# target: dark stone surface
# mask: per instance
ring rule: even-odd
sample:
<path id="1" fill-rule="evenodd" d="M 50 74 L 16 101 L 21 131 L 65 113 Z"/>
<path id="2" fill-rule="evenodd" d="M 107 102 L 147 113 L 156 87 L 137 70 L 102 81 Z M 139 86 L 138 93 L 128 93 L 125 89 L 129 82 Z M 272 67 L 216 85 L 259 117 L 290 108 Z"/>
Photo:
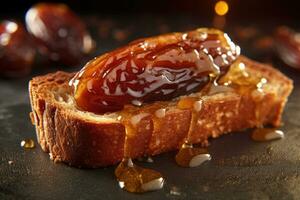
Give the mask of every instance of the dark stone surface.
<path id="1" fill-rule="evenodd" d="M 139 195 L 124 192 L 118 186 L 113 174 L 114 166 L 108 168 L 91 170 L 71 168 L 64 164 L 55 164 L 49 158 L 48 154 L 44 153 L 38 145 L 33 150 L 25 150 L 20 147 L 21 140 L 27 138 L 35 138 L 35 132 L 28 116 L 30 109 L 27 88 L 29 77 L 17 80 L 10 80 L 4 79 L 0 80 L 0 199 L 133 199 L 137 198 L 144 199 L 300 199 L 300 108 L 299 99 L 300 95 L 299 78 L 300 73 L 287 67 L 276 59 L 272 59 L 276 66 L 281 66 L 281 70 L 295 81 L 295 88 L 288 102 L 283 119 L 284 125 L 282 129 L 286 134 L 285 139 L 263 143 L 257 143 L 250 140 L 250 131 L 227 135 L 211 141 L 209 149 L 213 159 L 199 167 L 188 169 L 178 167 L 174 161 L 175 152 L 169 153 L 154 157 L 154 163 L 139 163 L 140 165 L 152 168 L 161 172 L 166 179 L 166 184 L 163 190 Z M 111 49 L 133 38 L 159 33 L 156 21 L 150 18 L 137 19 L 138 23 L 133 24 L 130 20 L 117 17 L 119 23 L 125 27 L 131 25 L 131 30 L 136 30 L 125 41 L 117 42 L 112 38 L 102 39 L 99 43 L 98 53 Z M 185 19 L 180 19 L 165 21 L 164 24 L 174 24 L 168 30 L 181 30 L 200 25 L 195 22 L 185 23 Z M 56 68 L 50 68 L 36 70 L 35 74 L 56 70 Z M 250 57 L 261 59 L 260 55 L 251 53 Z M 246 45 L 243 52 L 247 55 L 248 51 Z M 9 161 L 14 161 L 10 165 Z"/>

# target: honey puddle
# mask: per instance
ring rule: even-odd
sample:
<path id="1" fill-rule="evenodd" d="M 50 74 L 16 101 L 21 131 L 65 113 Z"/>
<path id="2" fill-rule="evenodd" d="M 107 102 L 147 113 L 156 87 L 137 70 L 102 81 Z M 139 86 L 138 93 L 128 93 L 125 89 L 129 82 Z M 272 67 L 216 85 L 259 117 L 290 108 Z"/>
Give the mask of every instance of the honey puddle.
<path id="1" fill-rule="evenodd" d="M 186 167 L 196 167 L 207 161 L 211 160 L 211 156 L 205 148 L 193 147 L 193 145 L 183 144 L 183 145 L 175 157 L 176 162 L 179 166 Z"/>
<path id="2" fill-rule="evenodd" d="M 35 145 L 34 140 L 30 139 L 24 139 L 26 140 L 22 140 L 20 144 L 21 146 L 22 147 L 26 149 L 31 149 L 35 147 Z"/>
<path id="3" fill-rule="evenodd" d="M 123 160 L 118 166 L 115 171 L 115 176 L 116 176 L 119 183 L 119 186 L 123 189 L 129 192 L 138 193 L 140 193 L 162 189 L 164 184 L 164 179 L 160 173 L 154 170 L 140 167 L 134 164 L 130 158 L 126 159 L 123 159 Z"/>
<path id="4" fill-rule="evenodd" d="M 256 128 L 252 133 L 251 137 L 254 141 L 258 141 L 261 142 L 284 138 L 284 132 L 275 128 Z"/>

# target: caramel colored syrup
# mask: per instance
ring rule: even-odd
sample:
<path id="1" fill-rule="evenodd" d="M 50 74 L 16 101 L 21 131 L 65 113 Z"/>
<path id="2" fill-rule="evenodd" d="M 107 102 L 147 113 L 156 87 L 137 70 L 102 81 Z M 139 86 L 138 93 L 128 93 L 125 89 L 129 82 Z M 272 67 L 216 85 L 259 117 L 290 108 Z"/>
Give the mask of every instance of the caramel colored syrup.
<path id="1" fill-rule="evenodd" d="M 120 113 L 119 119 L 124 126 L 125 128 L 125 134 L 126 132 L 124 147 L 124 157 L 130 157 L 129 147 L 130 149 L 129 142 L 130 138 L 135 136 L 136 134 L 136 125 L 148 114 L 146 113 L 135 114 L 136 112 L 136 108 L 132 106 L 127 106 L 129 107 L 125 107 L 123 112 Z"/>
<path id="2" fill-rule="evenodd" d="M 256 128 L 252 133 L 251 138 L 255 141 L 263 142 L 277 139 L 281 139 L 284 138 L 284 132 L 275 128 Z"/>
<path id="3" fill-rule="evenodd" d="M 164 184 L 164 179 L 160 173 L 154 170 L 140 167 L 134 164 L 130 158 L 124 158 L 123 160 L 118 166 L 115 171 L 115 175 L 119 183 L 119 186 L 123 189 L 129 192 L 137 193 L 141 193 L 151 191 L 162 189 Z"/>
<path id="4" fill-rule="evenodd" d="M 160 111 L 161 108 L 165 106 L 165 102 L 160 104 L 155 104 L 143 107 L 143 113 L 139 113 L 139 108 L 129 105 L 125 106 L 124 110 L 120 113 L 120 121 L 125 127 L 126 134 L 124 148 L 124 158 L 118 166 L 115 171 L 115 175 L 118 181 L 121 188 L 129 192 L 137 193 L 141 193 L 156 190 L 162 189 L 164 184 L 164 179 L 162 175 L 158 172 L 154 170 L 140 167 L 133 163 L 132 159 L 130 157 L 133 153 L 132 149 L 135 147 L 132 147 L 129 141 L 132 137 L 136 137 L 138 133 L 136 128 L 143 118 L 148 117 L 150 114 L 152 119 L 156 118 L 157 115 L 160 116 L 164 115 L 163 111 Z M 148 143 L 145 143 L 145 146 L 148 146 Z"/>
<path id="5" fill-rule="evenodd" d="M 176 156 L 175 158 L 176 162 L 179 166 L 186 167 L 196 167 L 207 161 L 211 160 L 211 157 L 206 148 L 204 148 L 194 147 L 193 145 L 183 144 Z"/>
<path id="6" fill-rule="evenodd" d="M 263 108 L 268 105 L 265 105 L 263 101 L 265 93 L 264 89 L 267 86 L 268 82 L 267 78 L 260 76 L 256 74 L 252 76 L 251 72 L 247 71 L 245 64 L 239 60 L 235 61 L 237 62 L 234 62 L 229 71 L 227 75 L 223 77 L 220 81 L 220 84 L 227 86 L 228 86 L 234 89 L 240 94 L 243 96 L 247 96 L 252 99 L 255 103 L 255 122 L 256 127 L 260 127 L 263 122 L 263 118 L 266 116 L 261 115 L 260 111 L 265 109 Z"/>
<path id="7" fill-rule="evenodd" d="M 220 85 L 228 86 L 238 91 L 242 94 L 247 93 L 250 91 L 257 91 L 263 93 L 263 89 L 264 85 L 268 82 L 266 78 L 257 75 L 257 74 L 253 75 L 248 71 L 247 70 L 245 64 L 238 59 L 237 61 L 232 64 L 229 71 L 219 82 Z"/>
<path id="8" fill-rule="evenodd" d="M 213 95 L 218 93 L 222 93 L 236 91 L 242 95 L 249 95 L 251 99 L 255 102 L 255 124 L 259 127 L 263 121 L 263 117 L 259 111 L 263 109 L 258 106 L 263 106 L 262 102 L 264 94 L 264 88 L 268 81 L 266 78 L 255 75 L 251 76 L 250 72 L 247 71 L 244 63 L 238 60 L 232 64 L 228 73 L 223 77 L 220 80 L 212 82 L 205 87 L 201 91 L 201 96 L 208 95 Z M 178 103 L 177 107 L 180 109 L 188 109 L 192 111 L 192 116 L 189 131 L 185 140 L 181 148 L 176 156 L 176 162 L 181 166 L 189 167 L 198 165 L 190 164 L 193 160 L 195 158 L 199 159 L 198 166 L 203 163 L 201 159 L 207 160 L 211 159 L 208 153 L 202 149 L 194 148 L 190 139 L 190 135 L 194 132 L 196 128 L 197 122 L 202 105 L 201 98 L 199 101 L 199 97 L 187 97 L 181 99 Z M 276 132 L 269 137 L 279 137 L 281 136 L 276 136 Z"/>
<path id="9" fill-rule="evenodd" d="M 124 157 L 130 158 L 131 157 L 137 157 L 141 156 L 138 151 L 145 152 L 149 145 L 152 136 L 154 132 L 160 129 L 161 123 L 166 114 L 166 108 L 168 104 L 167 102 L 156 102 L 148 105 L 144 105 L 142 109 L 136 106 L 130 105 L 125 105 L 124 109 L 120 113 L 120 121 L 125 127 L 126 135 L 124 149 Z M 139 142 L 139 151 L 132 147 L 132 141 L 133 143 L 138 140 Z M 143 134 L 139 134 L 142 130 Z M 144 145 L 140 145 L 142 143 Z"/>
<path id="10" fill-rule="evenodd" d="M 191 135 L 196 131 L 197 122 L 199 118 L 199 114 L 202 108 L 203 104 L 203 100 L 199 97 L 187 97 L 181 99 L 176 106 L 180 109 L 187 109 L 192 111 L 192 115 L 189 130 L 186 137 L 184 142 L 178 152 L 175 158 L 176 162 L 179 166 L 186 167 L 196 167 L 207 161 L 211 160 L 211 156 L 205 148 L 199 147 L 195 147 L 190 140 Z M 213 81 L 205 86 L 200 92 L 200 96 L 214 95 L 220 93 L 232 92 L 234 89 L 227 85 L 220 84 L 216 81 Z"/>
<path id="11" fill-rule="evenodd" d="M 196 127 L 199 114 L 202 108 L 202 100 L 198 98 L 192 97 L 182 98 L 178 103 L 177 106 L 180 109 L 187 109 L 192 110 L 192 114 L 189 131 L 188 132 L 184 142 L 175 157 L 176 162 L 179 166 L 186 167 L 196 167 L 200 165 L 206 161 L 211 160 L 211 157 L 206 148 L 196 147 L 189 141 L 190 139 L 190 135 L 194 132 Z"/>
<path id="12" fill-rule="evenodd" d="M 30 139 L 24 139 L 26 140 L 22 140 L 20 144 L 21 146 L 22 147 L 26 149 L 31 149 L 35 147 L 35 143 L 34 140 Z"/>
<path id="13" fill-rule="evenodd" d="M 203 101 L 200 99 L 196 97 L 187 97 L 182 99 L 178 102 L 177 107 L 180 109 L 187 109 L 192 111 L 192 115 L 189 130 L 187 134 L 186 141 L 188 144 L 189 142 L 189 137 L 192 132 L 194 132 L 195 128 L 197 124 L 198 115 L 202 108 Z"/>
<path id="14" fill-rule="evenodd" d="M 129 138 L 138 134 L 136 127 L 144 117 L 148 117 L 150 114 L 153 124 L 153 132 L 160 130 L 166 113 L 167 104 L 161 102 L 143 106 L 142 113 L 140 111 L 139 102 L 136 102 L 136 106 L 126 106 L 120 115 L 121 117 L 120 121 L 124 124 L 126 131 L 126 136 L 124 150 L 124 160 L 120 163 L 115 172 L 117 178 L 121 187 L 130 192 L 144 192 L 163 188 L 163 178 L 161 174 L 153 170 L 142 168 L 133 164 L 130 158 L 130 153 L 129 149 L 132 148 L 128 143 Z M 252 76 L 246 71 L 244 63 L 238 61 L 233 64 L 228 76 L 225 76 L 219 83 L 213 82 L 208 85 L 201 91 L 201 95 L 212 95 L 226 92 L 237 91 L 241 94 L 250 94 L 258 106 L 261 100 L 260 96 L 264 93 L 263 88 L 267 81 L 266 79 L 262 77 Z M 191 96 L 181 98 L 177 104 L 177 108 L 182 109 L 187 109 L 192 111 L 192 115 L 189 130 L 183 143 L 175 158 L 178 165 L 184 167 L 196 167 L 207 161 L 211 160 L 211 157 L 206 148 L 197 147 L 193 146 L 189 136 L 196 131 L 197 121 L 204 102 L 199 96 L 195 97 Z M 280 132 L 275 130 L 271 131 L 266 131 L 266 129 L 258 129 L 253 134 L 254 140 L 265 141 L 281 137 Z M 261 123 L 260 116 L 256 111 L 256 120 Z M 252 95 L 253 93 L 258 95 Z"/>
<path id="15" fill-rule="evenodd" d="M 144 106 L 144 103 L 163 101 L 167 102 L 174 98 L 199 91 L 205 86 L 225 74 L 228 70 L 230 66 L 240 54 L 240 48 L 234 44 L 226 34 L 218 30 L 202 28 L 194 31 L 183 33 L 174 33 L 135 41 L 123 47 L 99 57 L 91 61 L 79 72 L 74 77 L 69 83 L 72 87 L 74 91 L 74 97 L 77 104 L 83 110 L 98 113 L 103 113 L 115 111 L 120 111 L 120 121 L 125 127 L 126 134 L 124 148 L 124 161 L 122 161 L 116 170 L 116 175 L 121 184 L 123 183 L 125 190 L 136 192 L 148 191 L 141 188 L 145 182 L 140 176 L 145 176 L 146 179 L 152 181 L 152 174 L 160 174 L 152 170 L 144 175 L 142 172 L 148 170 L 135 166 L 132 162 L 130 158 L 135 157 L 141 152 L 145 152 L 145 146 L 150 144 L 144 141 L 150 139 L 140 134 L 137 126 L 142 119 L 150 114 L 153 124 L 153 129 L 149 128 L 152 132 L 150 138 L 161 129 L 163 119 L 166 111 L 164 103 L 155 104 L 150 106 Z M 201 109 L 202 102 L 195 99 L 189 99 L 186 101 L 180 101 L 178 107 L 181 109 L 192 109 L 193 111 L 190 128 L 186 141 L 189 143 L 189 134 L 194 131 L 198 117 L 198 113 Z M 143 104 L 143 109 L 134 108 L 134 106 L 142 106 Z M 133 149 L 134 144 L 138 145 L 137 150 Z M 135 141 L 140 141 L 145 142 L 141 145 Z M 149 131 L 145 135 L 149 136 Z M 148 175 L 151 179 L 147 179 Z"/>
<path id="16" fill-rule="evenodd" d="M 227 34 L 215 29 L 201 28 L 193 31 L 182 33 L 173 33 L 134 41 L 126 46 L 120 48 L 96 58 L 87 63 L 85 67 L 73 77 L 70 83 L 74 91 L 74 97 L 77 104 L 83 110 L 101 114 L 108 112 L 119 111 L 123 109 L 126 104 L 147 103 L 161 101 L 168 101 L 176 97 L 193 93 L 200 90 L 207 84 L 218 77 L 224 75 L 228 70 L 230 66 L 240 54 L 240 48 L 231 41 Z"/>
<path id="17" fill-rule="evenodd" d="M 241 94 L 250 94 L 250 96 L 255 103 L 255 123 L 257 128 L 253 131 L 251 136 L 254 141 L 268 141 L 276 139 L 280 139 L 284 138 L 284 133 L 280 130 L 275 129 L 277 128 L 262 128 L 262 124 L 264 116 L 259 112 L 264 109 L 264 106 L 266 106 L 263 101 L 264 95 L 265 95 L 264 88 L 267 86 L 268 82 L 267 78 L 255 75 L 255 76 L 251 75 L 246 69 L 244 63 L 237 60 L 231 67 L 229 71 L 227 76 L 224 77 L 221 81 L 223 85 L 229 86 L 237 90 Z"/>

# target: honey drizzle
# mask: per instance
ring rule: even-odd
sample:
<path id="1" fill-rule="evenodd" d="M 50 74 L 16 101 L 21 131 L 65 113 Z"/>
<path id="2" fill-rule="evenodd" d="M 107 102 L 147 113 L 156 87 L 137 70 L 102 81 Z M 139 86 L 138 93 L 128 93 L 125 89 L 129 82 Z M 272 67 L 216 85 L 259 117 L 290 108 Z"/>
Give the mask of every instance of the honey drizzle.
<path id="1" fill-rule="evenodd" d="M 180 109 L 188 109 L 192 111 L 191 120 L 189 130 L 186 137 L 177 154 L 175 157 L 176 162 L 179 166 L 186 167 L 195 167 L 200 165 L 206 161 L 211 160 L 211 157 L 206 148 L 196 147 L 192 144 L 191 137 L 195 131 L 200 112 L 202 108 L 203 101 L 200 96 L 207 96 L 214 95 L 220 93 L 232 92 L 235 89 L 225 84 L 220 84 L 215 80 L 208 84 L 200 91 L 200 95 L 197 97 L 189 97 L 183 98 L 178 102 L 177 107 Z"/>
<path id="2" fill-rule="evenodd" d="M 136 127 L 143 118 L 150 115 L 153 120 L 156 113 L 154 112 L 164 105 L 157 106 L 160 104 L 154 104 L 147 107 L 147 106 L 143 109 L 144 113 L 139 113 L 139 108 L 130 105 L 125 107 L 125 108 L 120 114 L 120 119 L 121 123 L 125 126 L 125 130 L 126 134 L 124 146 L 124 157 L 122 161 L 115 170 L 115 175 L 118 181 L 121 188 L 129 192 L 138 193 L 162 189 L 164 184 L 164 179 L 162 175 L 158 172 L 154 170 L 140 167 L 133 163 L 131 157 L 133 153 L 129 150 L 135 147 L 129 146 L 129 138 L 137 135 L 137 131 Z"/>
<path id="3" fill-rule="evenodd" d="M 191 121 L 190 123 L 189 130 L 188 132 L 184 143 L 187 144 L 191 143 L 190 142 L 189 140 L 191 135 L 194 131 L 197 124 L 198 114 L 201 109 L 202 105 L 202 100 L 200 100 L 196 97 L 187 97 L 182 99 L 178 102 L 177 107 L 180 109 L 188 109 L 192 111 Z"/>
<path id="4" fill-rule="evenodd" d="M 130 192 L 135 192 L 139 193 L 153 190 L 162 189 L 164 182 L 162 175 L 158 172 L 153 170 L 140 167 L 133 164 L 128 151 L 129 147 L 127 143 L 129 137 L 136 134 L 135 123 L 139 123 L 139 120 L 131 120 L 139 113 L 141 119 L 147 115 L 145 114 L 151 115 L 153 126 L 152 134 L 156 131 L 160 130 L 161 126 L 161 120 L 165 117 L 166 105 L 160 102 L 149 106 L 144 106 L 143 110 L 144 114 L 139 112 L 139 108 L 125 108 L 121 113 L 121 121 L 124 125 L 126 130 L 126 136 L 124 148 L 124 159 L 115 170 L 115 174 L 119 182 L 120 187 Z M 185 139 L 180 149 L 175 158 L 178 165 L 184 167 L 195 167 L 200 165 L 206 161 L 211 160 L 211 156 L 206 149 L 193 146 L 191 139 L 191 135 L 195 131 L 200 112 L 202 108 L 202 100 L 198 97 L 185 97 L 179 100 L 176 108 L 183 109 L 187 109 L 192 111 L 190 126 Z M 242 95 L 253 91 L 258 92 L 259 96 L 263 93 L 263 88 L 267 81 L 265 78 L 257 77 L 250 77 L 248 72 L 245 69 L 244 63 L 237 61 L 233 65 L 231 71 L 230 76 L 221 78 L 223 79 L 219 83 L 215 82 L 211 83 L 201 91 L 200 96 L 205 95 L 214 95 L 219 93 L 230 92 L 234 90 L 238 91 Z M 257 124 L 261 123 L 260 114 L 256 111 L 260 109 L 255 108 L 255 114 L 256 122 Z M 261 99 L 257 97 L 255 98 L 251 97 L 256 102 L 256 106 L 258 106 Z M 278 135 L 273 138 L 279 137 Z"/>
<path id="5" fill-rule="evenodd" d="M 200 92 L 200 96 L 207 95 L 214 95 L 220 93 L 236 91 L 243 96 L 245 94 L 251 94 L 250 98 L 255 102 L 255 124 L 258 128 L 262 123 L 264 118 L 259 111 L 261 110 L 259 106 L 261 106 L 264 95 L 264 86 L 268 82 L 266 78 L 262 77 L 252 76 L 246 71 L 245 64 L 238 59 L 235 63 L 233 63 L 228 73 L 217 82 L 217 80 L 209 84 Z M 192 114 L 190 126 L 187 136 L 181 148 L 176 156 L 176 161 L 178 165 L 187 167 L 190 166 L 189 162 L 196 156 L 206 151 L 204 150 L 199 150 L 192 145 L 192 141 L 190 141 L 190 137 L 195 130 L 199 116 L 199 111 L 195 110 L 195 102 L 199 101 L 199 97 L 189 97 L 181 99 L 178 103 L 178 109 L 187 109 L 192 110 Z M 210 156 L 205 157 L 210 161 Z M 182 154 L 186 156 L 182 156 Z M 201 164 L 201 162 L 198 163 Z"/>
<path id="6" fill-rule="evenodd" d="M 125 107 L 124 111 L 120 113 L 120 120 L 123 125 L 124 125 L 125 129 L 125 133 L 124 150 L 124 158 L 129 158 L 131 153 L 129 152 L 129 148 L 130 148 L 128 144 L 129 138 L 135 135 L 136 135 L 136 129 L 135 127 L 139 122 L 137 118 L 135 123 L 133 123 L 132 117 L 134 116 L 133 111 L 134 113 L 134 107 L 131 108 Z"/>
<path id="7" fill-rule="evenodd" d="M 194 132 L 197 125 L 197 121 L 199 117 L 199 112 L 201 111 L 202 107 L 202 100 L 199 100 L 199 98 L 191 97 L 186 97 L 188 98 L 184 98 L 179 101 L 177 107 L 180 109 L 188 109 L 192 111 L 192 113 L 190 125 L 189 130 L 186 137 L 177 154 L 175 157 L 176 162 L 179 166 L 186 167 L 195 167 L 200 165 L 206 161 L 211 160 L 211 156 L 208 153 L 207 149 L 193 146 L 192 141 L 190 141 L 191 134 Z"/>

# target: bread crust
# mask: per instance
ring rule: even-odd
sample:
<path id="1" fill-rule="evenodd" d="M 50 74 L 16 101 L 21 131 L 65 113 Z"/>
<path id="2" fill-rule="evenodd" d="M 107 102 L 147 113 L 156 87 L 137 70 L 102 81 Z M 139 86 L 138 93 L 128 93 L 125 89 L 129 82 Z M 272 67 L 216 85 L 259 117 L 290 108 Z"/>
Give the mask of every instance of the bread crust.
<path id="1" fill-rule="evenodd" d="M 126 137 L 126 131 L 124 126 L 120 121 L 116 120 L 100 121 L 88 119 L 75 113 L 75 111 L 56 101 L 50 93 L 53 88 L 61 88 L 68 90 L 68 82 L 74 73 L 58 72 L 55 73 L 36 77 L 29 82 L 29 89 L 33 120 L 35 124 L 38 141 L 44 151 L 49 153 L 51 159 L 55 161 L 61 161 L 77 167 L 102 167 L 115 164 L 121 161 L 125 152 L 128 157 L 136 158 L 145 155 L 154 155 L 173 150 L 178 149 L 182 143 L 186 138 L 189 128 L 192 115 L 192 111 L 187 109 L 179 109 L 174 106 L 168 107 L 164 117 L 156 121 L 152 114 L 142 118 L 135 126 L 136 134 Z M 275 126 L 279 126 L 281 122 L 281 116 L 288 97 L 293 87 L 292 81 L 277 70 L 267 65 L 256 62 L 241 56 L 240 59 L 244 62 L 248 69 L 260 74 L 269 79 L 272 87 L 281 86 L 276 88 L 276 92 L 266 92 L 257 104 L 250 95 L 241 95 L 235 92 L 202 97 L 203 104 L 201 109 L 198 114 L 197 123 L 194 131 L 190 133 L 189 140 L 192 143 L 200 143 L 203 145 L 208 145 L 208 138 L 212 137 L 215 138 L 227 133 L 268 124 Z M 143 107 L 141 107 L 139 112 L 143 113 Z M 123 147 L 126 139 L 126 149 Z"/>

